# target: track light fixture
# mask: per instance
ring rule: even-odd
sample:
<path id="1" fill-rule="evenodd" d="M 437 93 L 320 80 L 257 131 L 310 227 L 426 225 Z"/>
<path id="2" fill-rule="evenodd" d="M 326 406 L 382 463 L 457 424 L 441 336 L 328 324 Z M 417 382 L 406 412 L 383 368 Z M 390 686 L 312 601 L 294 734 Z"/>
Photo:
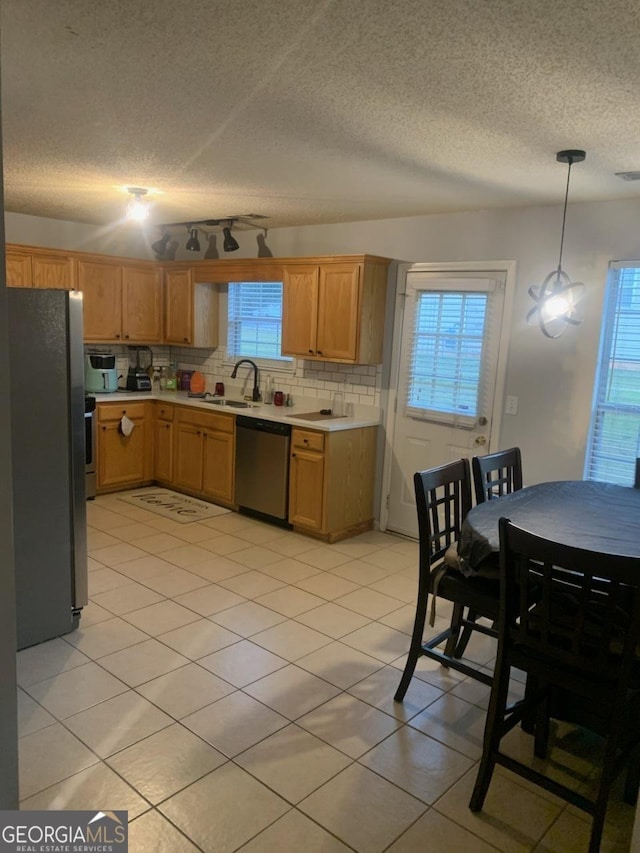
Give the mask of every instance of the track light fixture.
<path id="1" fill-rule="evenodd" d="M 224 237 L 223 248 L 225 252 L 231 252 L 239 249 L 239 245 L 233 236 L 231 232 L 234 220 L 228 219 L 225 227 L 223 227 L 223 233 Z"/>
<path id="2" fill-rule="evenodd" d="M 258 250 L 257 257 L 273 257 L 273 253 L 266 243 L 267 233 L 267 229 L 263 229 L 263 234 L 256 235 L 256 239 L 258 246 Z"/>
<path id="3" fill-rule="evenodd" d="M 139 222 L 143 222 L 147 217 L 149 212 L 147 204 L 143 201 L 143 197 L 147 194 L 148 190 L 146 188 L 134 187 L 127 187 L 127 190 L 132 196 L 127 206 L 126 215 L 127 219 Z"/>
<path id="4" fill-rule="evenodd" d="M 166 251 L 170 238 L 170 234 L 168 231 L 164 231 L 161 237 L 151 245 L 151 249 L 158 255 L 164 255 Z"/>
<path id="5" fill-rule="evenodd" d="M 238 223 L 249 228 L 256 228 L 255 220 L 264 220 L 265 216 L 258 214 L 246 214 L 246 215 L 226 217 L 217 219 L 191 220 L 184 222 L 165 223 L 158 226 L 161 230 L 162 237 L 150 246 L 163 260 L 168 260 L 167 253 L 170 248 L 177 246 L 177 241 L 170 241 L 170 236 L 174 229 L 186 229 L 189 235 L 184 249 L 191 252 L 201 252 L 201 245 L 199 237 L 203 236 L 205 240 L 205 259 L 215 259 L 219 257 L 216 242 L 216 233 L 207 229 L 222 229 L 223 238 L 223 248 L 226 253 L 239 250 L 239 245 L 232 233 L 234 226 Z M 268 257 L 273 255 L 265 242 L 267 231 L 263 227 L 264 236 L 258 236 L 259 257 Z M 147 190 L 140 190 L 143 194 Z"/>
<path id="6" fill-rule="evenodd" d="M 191 228 L 189 225 L 187 230 L 188 230 L 190 235 L 188 240 L 184 248 L 189 251 L 200 252 L 201 248 L 200 243 L 198 237 L 198 230 L 195 228 Z"/>
<path id="7" fill-rule="evenodd" d="M 531 324 L 538 323 L 543 334 L 549 338 L 558 338 L 565 330 L 568 324 L 578 325 L 583 321 L 576 316 L 577 305 L 584 296 L 585 286 L 580 282 L 572 282 L 562 268 L 562 257 L 571 169 L 572 164 L 584 161 L 587 153 L 582 150 L 564 150 L 557 153 L 556 158 L 558 162 L 568 164 L 568 171 L 563 213 L 559 259 L 557 269 L 551 272 L 537 289 L 532 287 L 527 291 L 536 304 L 527 315 L 527 322 Z"/>
<path id="8" fill-rule="evenodd" d="M 206 250 L 204 255 L 204 259 L 219 259 L 219 254 L 217 248 L 217 235 L 214 233 L 208 235 L 208 246 Z"/>

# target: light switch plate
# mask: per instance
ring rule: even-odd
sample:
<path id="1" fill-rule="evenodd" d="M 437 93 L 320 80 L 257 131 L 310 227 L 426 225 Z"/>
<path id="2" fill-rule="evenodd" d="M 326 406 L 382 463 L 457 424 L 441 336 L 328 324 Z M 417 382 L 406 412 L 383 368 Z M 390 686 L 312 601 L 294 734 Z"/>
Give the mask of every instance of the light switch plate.
<path id="1" fill-rule="evenodd" d="M 517 415 L 518 409 L 519 398 L 516 396 L 506 396 L 505 414 L 512 415 Z"/>

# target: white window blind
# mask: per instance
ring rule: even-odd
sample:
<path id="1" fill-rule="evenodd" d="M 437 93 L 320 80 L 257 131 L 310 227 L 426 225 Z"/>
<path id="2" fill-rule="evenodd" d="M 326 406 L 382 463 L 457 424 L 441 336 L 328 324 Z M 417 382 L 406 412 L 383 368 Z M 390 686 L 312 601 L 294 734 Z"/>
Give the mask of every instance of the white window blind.
<path id="1" fill-rule="evenodd" d="M 454 288 L 422 289 L 418 287 L 407 295 L 411 337 L 404 381 L 405 415 L 444 423 L 453 422 L 461 426 L 472 426 L 490 401 L 483 399 L 483 388 L 488 356 L 494 337 L 490 334 L 492 310 L 492 293 L 495 283 L 487 281 L 476 287 L 470 282 L 461 287 L 459 280 Z"/>
<path id="2" fill-rule="evenodd" d="M 281 356 L 282 296 L 282 282 L 239 282 L 229 284 L 228 297 L 228 326 L 227 355 L 231 358 L 248 357 L 252 358 L 273 359 L 284 362 L 291 362 L 291 358 Z"/>
<path id="3" fill-rule="evenodd" d="M 611 264 L 605 300 L 600 349 L 588 445 L 585 466 L 585 478 L 633 486 L 636 456 L 640 456 L 640 261 Z"/>

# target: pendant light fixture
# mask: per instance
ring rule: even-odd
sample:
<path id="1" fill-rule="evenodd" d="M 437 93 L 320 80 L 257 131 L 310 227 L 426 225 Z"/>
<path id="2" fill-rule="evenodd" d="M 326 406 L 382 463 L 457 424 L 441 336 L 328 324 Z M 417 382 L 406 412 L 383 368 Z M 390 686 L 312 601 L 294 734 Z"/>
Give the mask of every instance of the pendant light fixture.
<path id="1" fill-rule="evenodd" d="M 147 194 L 148 190 L 146 188 L 134 187 L 127 187 L 127 191 L 133 196 L 127 206 L 126 215 L 127 219 L 138 222 L 143 222 L 147 217 L 149 212 L 147 204 L 143 201 L 143 197 Z"/>
<path id="2" fill-rule="evenodd" d="M 585 161 L 586 152 L 582 150 L 564 150 L 557 153 L 556 157 L 557 161 L 568 165 L 568 171 L 563 213 L 559 259 L 557 269 L 551 272 L 537 289 L 533 286 L 527 291 L 536 304 L 529 312 L 526 319 L 529 324 L 538 324 L 542 332 L 546 337 L 554 339 L 559 337 L 569 325 L 579 325 L 582 321 L 576 317 L 576 307 L 584 295 L 585 287 L 582 282 L 572 282 L 562 267 L 562 257 L 571 169 L 572 164 Z"/>

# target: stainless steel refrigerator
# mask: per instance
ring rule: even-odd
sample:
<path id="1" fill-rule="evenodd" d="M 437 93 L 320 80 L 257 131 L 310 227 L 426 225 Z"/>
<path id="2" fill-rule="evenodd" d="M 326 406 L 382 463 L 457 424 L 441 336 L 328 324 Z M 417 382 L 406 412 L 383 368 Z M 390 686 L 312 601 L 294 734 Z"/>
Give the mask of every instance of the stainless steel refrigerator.
<path id="1" fill-rule="evenodd" d="M 68 291 L 8 288 L 9 350 L 11 405 L 17 635 L 17 648 L 21 649 L 70 632 L 78 625 L 81 609 L 87 602 L 87 548 L 85 482 L 85 447 L 82 294 Z"/>

